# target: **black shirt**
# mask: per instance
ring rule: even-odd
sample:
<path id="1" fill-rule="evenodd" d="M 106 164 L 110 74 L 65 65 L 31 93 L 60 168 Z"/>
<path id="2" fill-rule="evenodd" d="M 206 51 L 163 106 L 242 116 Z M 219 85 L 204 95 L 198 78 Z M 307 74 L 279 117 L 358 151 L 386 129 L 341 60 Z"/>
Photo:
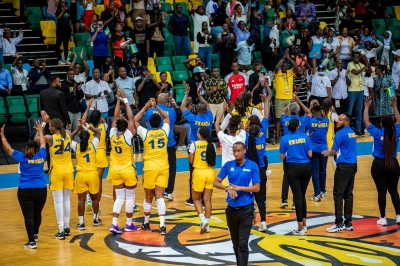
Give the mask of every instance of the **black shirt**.
<path id="1" fill-rule="evenodd" d="M 71 124 L 67 109 L 64 95 L 62 91 L 51 86 L 51 87 L 48 88 L 40 92 L 40 96 L 41 110 L 43 110 L 49 115 L 50 119 L 57 118 L 58 118 L 63 121 L 64 125 Z"/>
<path id="2" fill-rule="evenodd" d="M 230 18 L 225 14 L 227 13 L 223 12 L 221 13 L 217 13 L 213 18 L 213 26 L 222 26 L 225 22 L 226 24 L 226 18 Z"/>
<path id="3" fill-rule="evenodd" d="M 157 89 L 153 81 L 151 80 L 146 80 L 141 91 L 138 91 L 137 89 L 141 83 L 143 78 L 139 78 L 135 83 L 135 85 L 137 92 L 137 93 L 139 100 L 139 109 L 142 109 L 145 105 L 150 99 L 151 98 L 156 98 L 156 93 Z"/>
<path id="4" fill-rule="evenodd" d="M 115 31 L 116 24 L 118 21 L 117 22 L 117 17 L 114 17 L 108 25 L 104 26 L 104 29 L 107 28 L 107 26 L 111 33 L 114 33 Z M 103 22 L 104 23 L 112 17 L 112 16 L 111 12 L 107 9 L 101 13 L 101 19 Z"/>
<path id="5" fill-rule="evenodd" d="M 69 34 L 71 31 L 71 25 L 70 27 L 71 21 L 71 13 L 69 9 L 68 8 L 65 12 L 64 10 L 63 16 L 59 19 L 58 20 L 57 27 L 57 31 L 66 31 L 65 34 Z M 63 11 L 59 8 L 58 8 L 55 15 L 58 16 Z"/>
<path id="6" fill-rule="evenodd" d="M 307 103 L 307 93 L 306 80 L 305 80 L 302 85 L 299 92 L 298 91 L 297 95 L 301 102 L 306 103 Z M 294 88 L 300 85 L 302 80 L 303 80 L 303 76 L 299 77 L 298 78 L 296 74 L 293 78 L 293 92 L 297 91 Z"/>
<path id="7" fill-rule="evenodd" d="M 261 53 L 263 64 L 266 70 L 268 71 L 272 71 L 275 69 L 276 61 L 276 55 L 272 50 L 272 49 L 269 45 L 263 44 L 261 47 Z"/>
<path id="8" fill-rule="evenodd" d="M 135 29 L 130 32 L 130 37 L 132 38 L 134 45 L 135 43 L 139 53 L 143 53 L 147 52 L 147 49 L 146 42 L 148 39 L 147 33 L 144 29 L 140 30 Z"/>
<path id="9" fill-rule="evenodd" d="M 67 110 L 72 113 L 76 114 L 81 112 L 80 100 L 84 97 L 84 93 L 82 89 L 76 90 L 76 94 L 73 90 L 73 87 L 74 83 L 70 83 L 66 80 L 63 80 L 61 84 L 61 90 L 64 94 L 67 107 Z"/>
<path id="10" fill-rule="evenodd" d="M 218 43 L 218 49 L 220 53 L 220 66 L 222 67 L 231 66 L 231 63 L 234 58 L 235 58 L 235 54 L 234 50 L 237 46 L 235 43 L 231 42 L 226 43 L 222 42 L 223 43 Z"/>

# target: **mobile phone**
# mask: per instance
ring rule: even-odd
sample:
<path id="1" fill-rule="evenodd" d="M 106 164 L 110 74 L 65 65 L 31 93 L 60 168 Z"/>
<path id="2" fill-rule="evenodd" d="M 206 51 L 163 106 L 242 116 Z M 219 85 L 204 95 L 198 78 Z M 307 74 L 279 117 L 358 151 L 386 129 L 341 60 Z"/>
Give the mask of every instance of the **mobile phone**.
<path id="1" fill-rule="evenodd" d="M 106 90 L 105 90 L 102 92 L 106 95 L 108 95 L 110 93 Z"/>

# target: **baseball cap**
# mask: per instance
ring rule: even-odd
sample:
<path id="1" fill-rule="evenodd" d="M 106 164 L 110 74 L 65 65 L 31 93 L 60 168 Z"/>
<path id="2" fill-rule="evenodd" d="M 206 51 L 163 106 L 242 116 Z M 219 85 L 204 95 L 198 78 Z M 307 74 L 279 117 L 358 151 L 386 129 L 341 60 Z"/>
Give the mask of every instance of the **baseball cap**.
<path id="1" fill-rule="evenodd" d="M 193 73 L 202 73 L 206 71 L 200 67 L 196 67 L 193 69 Z"/>
<path id="2" fill-rule="evenodd" d="M 255 59 L 253 63 L 254 65 L 261 64 L 262 64 L 262 60 L 260 59 Z"/>
<path id="3" fill-rule="evenodd" d="M 137 21 L 138 20 L 143 20 L 142 17 L 138 16 L 138 18 L 137 16 L 135 20 Z"/>
<path id="4" fill-rule="evenodd" d="M 321 64 L 320 66 L 319 64 L 317 69 L 324 69 L 324 71 L 326 67 L 325 66 Z"/>
<path id="5" fill-rule="evenodd" d="M 392 53 L 398 56 L 400 56 L 400 49 L 395 50 L 397 51 L 392 51 Z"/>
<path id="6" fill-rule="evenodd" d="M 329 27 L 328 30 L 330 30 L 334 32 L 336 31 L 335 28 L 331 27 Z"/>

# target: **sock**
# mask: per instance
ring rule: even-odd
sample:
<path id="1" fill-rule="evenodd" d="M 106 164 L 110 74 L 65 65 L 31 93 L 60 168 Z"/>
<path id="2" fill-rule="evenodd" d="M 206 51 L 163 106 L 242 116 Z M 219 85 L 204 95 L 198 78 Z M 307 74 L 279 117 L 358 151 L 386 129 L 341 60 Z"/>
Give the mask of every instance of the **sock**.
<path id="1" fill-rule="evenodd" d="M 62 190 L 54 190 L 56 191 L 52 191 L 54 202 L 55 209 L 57 221 L 58 222 L 59 232 L 63 232 L 64 230 L 63 208 L 63 195 Z"/>
<path id="2" fill-rule="evenodd" d="M 90 195 L 88 192 L 87 196 L 87 200 L 91 200 Z"/>
<path id="3" fill-rule="evenodd" d="M 201 220 L 205 218 L 205 216 L 202 212 L 202 214 L 199 214 L 199 217 Z"/>
<path id="4" fill-rule="evenodd" d="M 147 203 L 145 199 L 143 203 L 143 208 L 145 213 L 150 213 L 152 208 L 152 204 L 151 203 Z M 144 217 L 144 221 L 145 225 L 147 223 L 149 223 L 149 219 L 150 215 L 148 216 L 145 215 Z"/>
<path id="5" fill-rule="evenodd" d="M 135 188 L 133 189 L 126 189 L 125 192 L 126 198 L 126 202 L 125 207 L 126 213 L 133 213 L 133 211 L 135 203 Z"/>
<path id="6" fill-rule="evenodd" d="M 132 223 L 132 218 L 127 218 L 126 222 L 127 223 L 125 224 L 130 226 Z"/>
<path id="7" fill-rule="evenodd" d="M 121 189 L 117 189 L 115 190 L 116 194 L 116 199 L 113 206 L 113 212 L 119 214 L 121 209 L 124 202 L 125 196 L 125 188 Z"/>
<path id="8" fill-rule="evenodd" d="M 166 208 L 164 198 L 159 198 L 155 200 L 157 201 L 156 202 L 158 211 L 160 222 L 160 226 L 165 226 L 165 214 Z"/>
<path id="9" fill-rule="evenodd" d="M 65 228 L 69 228 L 70 216 L 70 208 L 71 210 L 70 202 L 70 198 L 71 190 L 69 189 L 63 189 L 63 200 L 64 218 L 64 226 Z"/>
<path id="10" fill-rule="evenodd" d="M 84 216 L 78 216 L 79 222 L 79 224 L 83 224 L 84 222 Z"/>
<path id="11" fill-rule="evenodd" d="M 94 220 L 97 220 L 98 218 L 98 213 L 93 213 Z"/>
<path id="12" fill-rule="evenodd" d="M 113 217 L 112 222 L 112 223 L 114 226 L 118 226 L 118 218 L 117 217 Z"/>
<path id="13" fill-rule="evenodd" d="M 165 216 L 163 215 L 164 216 L 159 216 L 160 223 L 160 227 L 163 226 L 165 226 Z"/>
<path id="14" fill-rule="evenodd" d="M 144 224 L 149 223 L 149 217 L 151 216 L 144 216 Z"/>
<path id="15" fill-rule="evenodd" d="M 206 219 L 208 222 L 209 223 L 210 222 L 210 218 L 206 218 Z"/>

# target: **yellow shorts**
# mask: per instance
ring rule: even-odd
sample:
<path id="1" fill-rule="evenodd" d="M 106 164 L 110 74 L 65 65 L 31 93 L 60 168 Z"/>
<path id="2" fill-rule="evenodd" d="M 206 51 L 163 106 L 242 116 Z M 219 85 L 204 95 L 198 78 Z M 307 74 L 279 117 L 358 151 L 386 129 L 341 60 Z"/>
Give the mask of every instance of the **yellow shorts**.
<path id="1" fill-rule="evenodd" d="M 147 189 L 155 189 L 155 185 L 156 186 L 167 188 L 168 184 L 169 173 L 169 169 L 164 169 L 166 170 L 149 170 L 143 171 L 143 187 Z"/>
<path id="2" fill-rule="evenodd" d="M 285 100 L 287 99 L 276 99 L 275 97 L 275 118 L 280 118 L 282 114 L 282 112 L 287 105 L 291 103 L 291 99 Z"/>
<path id="3" fill-rule="evenodd" d="M 192 175 L 193 176 L 192 181 L 192 189 L 196 192 L 203 192 L 205 188 L 206 189 L 210 189 L 213 190 L 213 185 L 215 178 L 215 176 L 214 169 L 194 169 Z"/>
<path id="4" fill-rule="evenodd" d="M 83 193 L 87 191 L 91 194 L 97 194 L 99 191 L 100 182 L 99 180 L 97 171 L 88 171 L 84 172 L 77 172 L 75 182 L 74 193 Z"/>
<path id="5" fill-rule="evenodd" d="M 108 166 L 108 162 L 106 154 L 106 150 L 102 149 L 98 149 L 96 152 L 96 163 L 98 168 L 106 168 Z"/>
<path id="6" fill-rule="evenodd" d="M 66 189 L 71 189 L 71 191 L 74 187 L 74 177 L 72 172 L 70 173 L 59 173 L 61 174 L 50 173 L 50 189 L 53 190 L 61 190 L 65 188 Z"/>
<path id="7" fill-rule="evenodd" d="M 112 185 L 115 186 L 122 184 L 125 184 L 125 186 L 130 186 L 128 187 L 135 186 L 137 183 L 137 178 L 136 173 L 134 168 L 132 167 L 129 171 L 125 169 L 123 173 L 115 171 L 110 171 L 109 169 L 109 175 L 108 173 L 107 179 L 111 179 L 112 181 Z"/>

